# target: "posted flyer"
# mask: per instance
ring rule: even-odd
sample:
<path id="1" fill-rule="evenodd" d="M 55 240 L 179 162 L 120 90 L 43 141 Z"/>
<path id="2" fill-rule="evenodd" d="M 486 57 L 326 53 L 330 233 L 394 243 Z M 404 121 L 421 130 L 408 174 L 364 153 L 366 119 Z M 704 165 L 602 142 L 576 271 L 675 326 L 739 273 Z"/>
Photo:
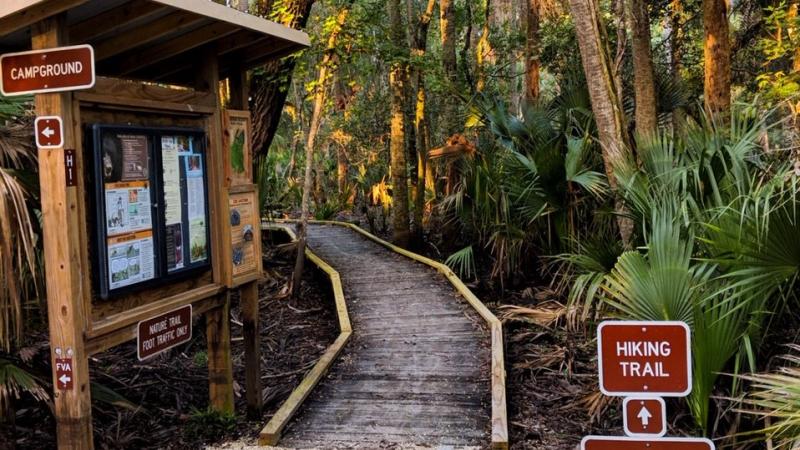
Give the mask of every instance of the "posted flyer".
<path id="1" fill-rule="evenodd" d="M 183 218 L 182 211 L 181 179 L 180 172 L 178 142 L 176 137 L 162 137 L 162 166 L 164 186 L 165 215 L 166 225 L 178 224 L 182 223 Z"/>
<path id="2" fill-rule="evenodd" d="M 106 228 L 109 236 L 143 230 L 152 229 L 152 219 L 149 183 L 145 181 L 138 181 L 134 182 L 112 183 L 106 184 L 105 200 L 106 204 Z"/>
<path id="3" fill-rule="evenodd" d="M 109 288 L 114 289 L 152 279 L 154 278 L 154 266 L 153 235 L 151 230 L 146 230 L 115 237 L 108 239 Z"/>

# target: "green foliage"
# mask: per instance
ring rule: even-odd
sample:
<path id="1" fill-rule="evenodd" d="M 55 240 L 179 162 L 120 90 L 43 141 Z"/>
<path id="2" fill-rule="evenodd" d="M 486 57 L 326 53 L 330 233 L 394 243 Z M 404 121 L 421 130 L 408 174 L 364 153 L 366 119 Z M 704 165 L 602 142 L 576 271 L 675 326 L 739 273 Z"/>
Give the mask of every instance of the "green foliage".
<path id="1" fill-rule="evenodd" d="M 188 437 L 204 441 L 208 440 L 217 439 L 221 436 L 231 432 L 235 430 L 237 422 L 237 416 L 232 413 L 219 412 L 210 407 L 203 410 L 193 409 L 184 430 L 184 434 Z"/>
<path id="2" fill-rule="evenodd" d="M 195 366 L 200 367 L 207 367 L 208 363 L 208 355 L 206 351 L 198 351 L 194 354 L 193 358 L 193 362 Z"/>
<path id="3" fill-rule="evenodd" d="M 8 411 L 8 406 L 14 399 L 18 399 L 22 393 L 27 393 L 33 396 L 37 401 L 44 402 L 49 401 L 50 397 L 41 380 L 24 369 L 16 365 L 9 360 L 0 358 L 0 411 Z"/>

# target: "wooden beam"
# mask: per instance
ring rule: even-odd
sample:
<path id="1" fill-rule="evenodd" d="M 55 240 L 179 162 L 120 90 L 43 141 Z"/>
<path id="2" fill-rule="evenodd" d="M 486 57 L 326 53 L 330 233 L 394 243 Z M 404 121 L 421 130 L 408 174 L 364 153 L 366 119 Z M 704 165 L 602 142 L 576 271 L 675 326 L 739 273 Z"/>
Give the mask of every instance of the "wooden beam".
<path id="1" fill-rule="evenodd" d="M 0 8 L 0 36 L 8 35 L 13 32 L 27 27 L 46 18 L 51 17 L 74 7 L 87 2 L 89 0 L 12 0 L 9 5 L 3 4 Z M 60 45 L 66 45 L 65 42 Z"/>
<path id="2" fill-rule="evenodd" d="M 205 26 L 160 44 L 142 49 L 138 49 L 133 52 L 120 55 L 119 61 L 110 62 L 106 65 L 112 66 L 115 73 L 119 75 L 126 75 L 159 62 L 169 60 L 176 56 L 211 42 L 235 33 L 237 29 L 231 25 L 224 22 L 220 22 Z"/>
<path id="3" fill-rule="evenodd" d="M 177 11 L 156 20 L 147 23 L 130 31 L 115 35 L 98 43 L 95 47 L 95 57 L 98 62 L 172 34 L 191 28 L 204 21 L 210 20 L 208 18 L 191 12 Z"/>
<path id="4" fill-rule="evenodd" d="M 168 7 L 162 4 L 154 3 L 149 0 L 134 0 L 96 15 L 70 26 L 70 41 L 76 44 L 84 44 L 94 39 L 103 34 L 115 29 L 119 29 L 130 23 L 137 21 L 146 21 L 150 19 L 154 16 L 165 11 Z"/>
<path id="5" fill-rule="evenodd" d="M 180 10 L 189 11 L 222 21 L 230 23 L 242 28 L 249 29 L 263 35 L 273 36 L 294 43 L 298 49 L 310 46 L 310 40 L 307 34 L 301 31 L 239 11 L 221 4 L 209 1 L 185 0 L 152 0 L 158 3 L 165 4 Z"/>
<path id="6" fill-rule="evenodd" d="M 255 419 L 262 417 L 263 399 L 261 377 L 261 359 L 259 313 L 259 293 L 258 280 L 244 285 L 240 287 L 240 295 L 245 353 L 245 385 L 248 417 Z"/>
<path id="7" fill-rule="evenodd" d="M 177 56 L 168 61 L 163 61 L 157 64 L 146 67 L 140 71 L 134 72 L 135 75 L 146 79 L 163 81 L 170 79 L 175 75 L 184 72 L 190 71 L 197 66 L 197 56 L 191 52 L 183 55 Z M 240 31 L 232 35 L 221 39 L 213 44 L 217 55 L 221 57 L 256 43 L 272 39 L 272 38 L 256 35 L 249 31 Z"/>
<path id="8" fill-rule="evenodd" d="M 230 324 L 230 294 L 226 291 L 223 295 L 223 306 L 212 310 L 206 313 L 206 330 L 208 350 L 209 390 L 210 406 L 216 411 L 230 414 L 234 413 L 233 375 L 231 355 Z"/>
<path id="9" fill-rule="evenodd" d="M 316 266 L 328 275 L 331 284 L 340 326 L 340 333 L 336 340 L 328 347 L 324 353 L 262 430 L 259 435 L 259 445 L 266 446 L 273 446 L 277 444 L 285 427 L 300 408 L 302 404 L 321 380 L 333 364 L 352 336 L 352 329 L 340 276 L 338 272 L 306 247 L 305 252 L 306 257 Z M 287 233 L 292 240 L 296 241 L 296 235 L 290 227 L 278 225 L 277 228 Z M 262 231 L 271 227 L 262 225 Z"/>
<path id="10" fill-rule="evenodd" d="M 84 335 L 89 315 L 85 310 L 86 298 L 90 293 L 84 290 L 83 277 L 92 270 L 83 266 L 83 253 L 88 247 L 81 222 L 85 217 L 83 176 L 77 176 L 74 187 L 67 184 L 65 158 L 71 157 L 77 174 L 84 173 L 83 153 L 76 139 L 74 128 L 79 121 L 74 115 L 72 93 L 36 94 L 34 101 L 37 116 L 60 116 L 64 123 L 64 147 L 38 151 L 44 244 L 45 271 L 52 366 L 53 370 L 54 404 L 59 449 L 93 449 L 88 356 L 85 347 Z M 31 33 L 32 48 L 38 50 L 67 44 L 65 17 L 61 16 L 49 18 L 33 25 Z M 57 386 L 63 386 L 55 370 L 56 359 L 70 358 L 72 368 L 70 389 L 62 390 Z"/>

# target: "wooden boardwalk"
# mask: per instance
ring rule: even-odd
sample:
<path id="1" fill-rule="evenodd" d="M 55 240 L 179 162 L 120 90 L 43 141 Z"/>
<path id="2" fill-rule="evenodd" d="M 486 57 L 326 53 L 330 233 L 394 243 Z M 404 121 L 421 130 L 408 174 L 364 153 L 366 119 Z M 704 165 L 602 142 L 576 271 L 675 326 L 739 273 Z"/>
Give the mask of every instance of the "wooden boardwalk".
<path id="1" fill-rule="evenodd" d="M 352 339 L 328 374 L 307 400 L 296 419 L 289 424 L 280 442 L 281 447 L 308 448 L 382 448 L 394 445 L 409 446 L 488 447 L 491 442 L 491 337 L 482 318 L 461 298 L 443 276 L 431 268 L 395 253 L 347 228 L 327 225 L 310 225 L 308 242 L 313 251 L 340 273 L 353 329 Z"/>

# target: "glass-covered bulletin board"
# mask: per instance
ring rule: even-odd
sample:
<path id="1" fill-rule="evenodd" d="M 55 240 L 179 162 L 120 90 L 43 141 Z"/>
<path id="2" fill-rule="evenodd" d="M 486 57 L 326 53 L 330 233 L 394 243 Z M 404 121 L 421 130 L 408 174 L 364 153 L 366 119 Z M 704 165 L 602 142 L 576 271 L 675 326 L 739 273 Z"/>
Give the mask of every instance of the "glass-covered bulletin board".
<path id="1" fill-rule="evenodd" d="M 176 128 L 153 128 L 96 124 L 91 127 L 96 202 L 97 248 L 100 296 L 106 298 L 143 286 L 164 282 L 210 265 L 208 194 L 205 145 L 205 135 L 201 130 Z"/>

